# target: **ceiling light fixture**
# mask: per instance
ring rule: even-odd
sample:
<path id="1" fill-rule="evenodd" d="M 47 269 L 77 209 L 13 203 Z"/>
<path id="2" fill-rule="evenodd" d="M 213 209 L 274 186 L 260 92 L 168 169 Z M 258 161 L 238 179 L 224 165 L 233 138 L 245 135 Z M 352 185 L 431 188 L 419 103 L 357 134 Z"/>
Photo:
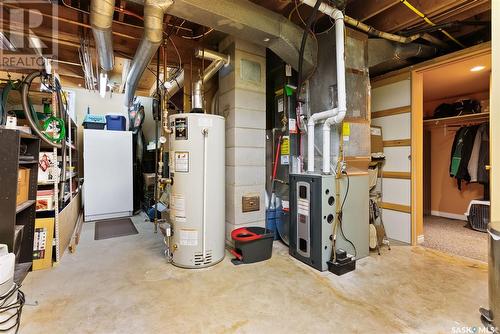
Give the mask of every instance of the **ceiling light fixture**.
<path id="1" fill-rule="evenodd" d="M 106 94 L 108 79 L 107 74 L 105 73 L 100 73 L 99 94 L 100 93 L 101 98 L 105 98 Z"/>
<path id="2" fill-rule="evenodd" d="M 471 72 L 477 72 L 482 70 L 485 69 L 485 66 L 481 65 L 477 65 L 479 66 L 475 66 L 470 69 Z"/>

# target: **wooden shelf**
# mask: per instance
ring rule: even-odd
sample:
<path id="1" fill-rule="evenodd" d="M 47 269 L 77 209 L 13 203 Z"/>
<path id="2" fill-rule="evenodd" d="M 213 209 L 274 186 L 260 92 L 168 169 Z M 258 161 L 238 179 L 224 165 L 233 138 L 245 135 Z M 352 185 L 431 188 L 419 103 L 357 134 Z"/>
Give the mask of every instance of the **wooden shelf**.
<path id="1" fill-rule="evenodd" d="M 55 181 L 39 181 L 38 184 L 38 186 L 42 186 L 53 185 L 55 184 Z"/>
<path id="2" fill-rule="evenodd" d="M 468 123 L 474 123 L 489 120 L 489 113 L 478 113 L 474 114 L 471 114 L 459 116 L 442 118 L 432 119 L 428 119 L 423 121 L 424 127 L 428 128 L 445 126 L 452 125 L 465 125 Z"/>
<path id="3" fill-rule="evenodd" d="M 38 161 L 37 160 L 27 161 L 20 160 L 19 163 L 21 165 L 27 165 L 34 164 L 38 164 Z"/>
<path id="4" fill-rule="evenodd" d="M 34 200 L 29 200 L 21 204 L 17 205 L 16 210 L 16 214 L 23 211 L 24 210 L 28 208 L 34 204 L 35 204 L 36 201 Z"/>
<path id="5" fill-rule="evenodd" d="M 35 135 L 24 133 L 26 132 L 19 131 L 20 135 L 21 138 L 26 139 L 38 139 L 38 137 L 34 136 Z"/>
<path id="6" fill-rule="evenodd" d="M 18 263 L 15 265 L 14 280 L 18 285 L 22 285 L 21 284 L 27 275 L 30 270 L 32 266 L 32 262 L 26 262 L 24 263 Z"/>

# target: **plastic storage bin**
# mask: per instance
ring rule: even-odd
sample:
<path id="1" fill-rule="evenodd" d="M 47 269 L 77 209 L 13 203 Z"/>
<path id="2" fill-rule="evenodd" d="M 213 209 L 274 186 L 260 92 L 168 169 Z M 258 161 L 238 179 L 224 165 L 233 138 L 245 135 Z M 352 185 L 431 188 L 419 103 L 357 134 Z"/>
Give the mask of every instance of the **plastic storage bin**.
<path id="1" fill-rule="evenodd" d="M 118 131 L 125 131 L 126 129 L 126 119 L 124 116 L 118 115 L 107 115 L 106 118 L 106 128 L 107 130 Z"/>
<path id="2" fill-rule="evenodd" d="M 83 125 L 85 129 L 97 129 L 101 130 L 105 128 L 106 124 L 106 119 L 103 115 L 98 115 L 86 114 L 84 120 Z"/>
<path id="3" fill-rule="evenodd" d="M 469 205 L 469 206 L 465 215 L 472 229 L 483 232 L 487 232 L 487 226 L 490 221 L 490 201 L 472 200 Z"/>
<path id="4" fill-rule="evenodd" d="M 273 232 L 265 228 L 259 227 L 244 227 L 232 231 L 231 236 L 235 243 L 235 249 L 229 250 L 236 258 L 231 261 L 235 264 L 252 263 L 268 260 L 272 255 L 272 248 L 274 236 Z"/>

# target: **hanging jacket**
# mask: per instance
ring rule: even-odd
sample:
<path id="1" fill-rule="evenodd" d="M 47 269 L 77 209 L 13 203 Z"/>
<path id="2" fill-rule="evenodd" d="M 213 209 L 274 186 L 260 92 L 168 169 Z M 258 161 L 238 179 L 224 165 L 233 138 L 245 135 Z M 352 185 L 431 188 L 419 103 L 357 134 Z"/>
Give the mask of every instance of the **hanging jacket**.
<path id="1" fill-rule="evenodd" d="M 479 126 L 478 132 L 481 133 L 481 143 L 479 153 L 478 165 L 477 170 L 477 182 L 484 184 L 489 184 L 489 172 L 490 171 L 486 170 L 486 165 L 489 165 L 489 150 L 490 152 L 489 143 L 489 123 L 484 123 Z"/>
<path id="2" fill-rule="evenodd" d="M 461 189 L 461 184 L 463 179 L 467 182 L 470 182 L 471 178 L 468 172 L 468 166 L 471 155 L 473 148 L 474 142 L 479 125 L 474 125 L 476 126 L 471 126 L 467 127 L 467 131 L 464 132 L 462 149 L 461 152 L 461 158 L 457 173 L 456 173 L 455 177 L 457 180 L 458 189 L 462 190 Z"/>
<path id="3" fill-rule="evenodd" d="M 470 183 L 470 176 L 468 172 L 468 166 L 473 147 L 476 134 L 479 126 L 471 126 L 467 127 L 461 127 L 456 133 L 452 147 L 449 172 L 451 177 L 455 177 L 457 180 L 457 187 L 461 190 L 462 179 Z"/>
<path id="4" fill-rule="evenodd" d="M 462 127 L 456 132 L 455 136 L 451 151 L 449 173 L 451 177 L 455 177 L 458 171 L 461 161 L 461 154 L 464 140 L 464 136 L 467 131 L 467 127 Z"/>
<path id="5" fill-rule="evenodd" d="M 481 142 L 482 133 L 478 130 L 475 136 L 475 137 L 471 154 L 467 168 L 468 172 L 470 176 L 470 182 L 477 182 L 478 172 L 478 167 L 479 157 Z"/>

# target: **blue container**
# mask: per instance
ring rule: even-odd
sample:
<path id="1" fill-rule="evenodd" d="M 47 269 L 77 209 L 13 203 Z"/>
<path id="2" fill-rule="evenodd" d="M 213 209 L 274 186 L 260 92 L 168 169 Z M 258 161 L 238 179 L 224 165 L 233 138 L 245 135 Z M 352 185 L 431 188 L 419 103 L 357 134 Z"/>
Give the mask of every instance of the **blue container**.
<path id="1" fill-rule="evenodd" d="M 275 209 L 267 209 L 266 212 L 266 228 L 274 233 L 274 240 L 278 240 L 279 238 L 276 224 L 277 214 L 277 210 Z"/>
<path id="2" fill-rule="evenodd" d="M 125 131 L 126 129 L 126 119 L 124 116 L 118 115 L 107 115 L 106 118 L 106 126 L 107 130 L 120 131 Z"/>
<path id="3" fill-rule="evenodd" d="M 85 129 L 100 129 L 100 130 L 104 129 L 104 128 L 106 124 L 106 119 L 104 116 L 98 115 L 86 114 L 84 120 L 83 125 Z"/>

